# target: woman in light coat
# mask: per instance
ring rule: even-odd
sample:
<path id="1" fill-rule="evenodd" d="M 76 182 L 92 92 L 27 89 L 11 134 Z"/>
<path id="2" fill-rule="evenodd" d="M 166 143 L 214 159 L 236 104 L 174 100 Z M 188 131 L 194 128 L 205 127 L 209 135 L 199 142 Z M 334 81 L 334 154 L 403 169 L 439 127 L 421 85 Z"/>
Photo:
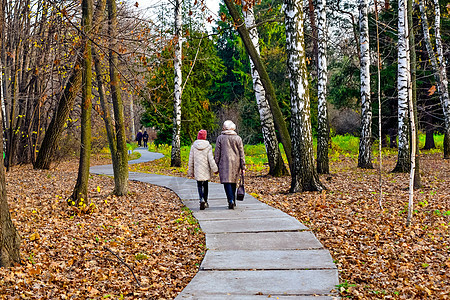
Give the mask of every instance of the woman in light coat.
<path id="1" fill-rule="evenodd" d="M 189 159 L 188 172 L 188 176 L 193 177 L 197 180 L 197 184 L 200 201 L 200 210 L 204 210 L 206 206 L 209 207 L 207 200 L 208 196 L 208 181 L 210 180 L 212 172 L 217 172 L 218 168 L 213 157 L 212 147 L 207 139 L 206 141 L 207 131 L 205 130 L 200 130 L 198 134 L 197 139 L 193 144 L 190 151 Z"/>
<path id="2" fill-rule="evenodd" d="M 215 161 L 219 169 L 219 174 L 220 180 L 224 187 L 228 202 L 228 209 L 234 209 L 235 203 L 236 186 L 242 173 L 244 175 L 245 165 L 245 160 L 243 144 L 241 137 L 238 136 L 235 130 L 236 126 L 232 121 L 228 120 L 223 123 L 222 134 L 216 139 L 215 157 Z"/>

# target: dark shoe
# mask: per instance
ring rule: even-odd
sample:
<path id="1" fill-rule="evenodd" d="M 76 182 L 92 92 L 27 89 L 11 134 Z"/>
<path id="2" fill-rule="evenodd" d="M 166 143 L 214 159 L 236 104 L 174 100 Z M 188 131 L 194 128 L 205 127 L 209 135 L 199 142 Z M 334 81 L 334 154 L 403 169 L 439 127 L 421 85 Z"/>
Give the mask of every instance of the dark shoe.
<path id="1" fill-rule="evenodd" d="M 205 208 L 209 208 L 209 204 L 206 200 L 205 203 Z"/>
<path id="2" fill-rule="evenodd" d="M 206 206 L 206 202 L 202 199 L 200 201 L 200 210 L 204 210 Z"/>
<path id="3" fill-rule="evenodd" d="M 229 210 L 230 209 L 234 209 L 234 205 L 231 201 L 228 205 Z"/>

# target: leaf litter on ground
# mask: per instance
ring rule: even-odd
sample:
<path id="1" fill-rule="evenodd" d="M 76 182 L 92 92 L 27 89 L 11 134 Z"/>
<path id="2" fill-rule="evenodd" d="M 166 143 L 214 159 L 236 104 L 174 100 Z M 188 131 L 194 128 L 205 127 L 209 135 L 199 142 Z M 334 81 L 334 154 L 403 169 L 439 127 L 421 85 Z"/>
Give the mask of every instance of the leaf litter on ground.
<path id="1" fill-rule="evenodd" d="M 11 268 L 0 268 L 0 299 L 173 299 L 189 282 L 196 273 L 206 250 L 204 236 L 197 223 L 193 222 L 189 210 L 184 209 L 178 196 L 167 189 L 143 183 L 129 181 L 129 195 L 121 197 L 111 195 L 114 185 L 113 180 L 106 176 L 89 176 L 89 199 L 93 212 L 88 214 L 75 214 L 68 208 L 66 200 L 70 195 L 76 181 L 78 161 L 74 160 L 61 163 L 50 170 L 33 170 L 31 166 L 17 166 L 7 173 L 7 183 L 8 201 L 13 221 L 21 236 L 21 247 L 20 252 L 22 264 Z M 100 164 L 109 163 L 103 160 Z"/>

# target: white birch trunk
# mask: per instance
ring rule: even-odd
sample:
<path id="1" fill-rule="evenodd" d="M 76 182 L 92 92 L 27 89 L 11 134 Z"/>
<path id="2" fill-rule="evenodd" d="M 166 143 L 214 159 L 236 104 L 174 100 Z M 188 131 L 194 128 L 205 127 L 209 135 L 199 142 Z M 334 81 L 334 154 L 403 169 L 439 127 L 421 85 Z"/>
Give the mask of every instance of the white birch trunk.
<path id="1" fill-rule="evenodd" d="M 394 171 L 403 172 L 408 172 L 410 167 L 410 160 L 408 122 L 409 75 L 409 69 L 408 36 L 407 31 L 408 27 L 407 22 L 406 6 L 407 4 L 405 0 L 399 0 L 399 4 L 398 13 L 399 17 L 398 22 L 398 81 L 397 85 L 398 91 L 398 157 L 397 164 Z"/>
<path id="2" fill-rule="evenodd" d="M 450 158 L 450 104 L 448 88 L 448 79 L 446 69 L 446 61 L 444 57 L 443 51 L 442 40 L 440 32 L 440 11 L 439 0 L 434 0 L 435 12 L 435 24 L 436 48 L 437 53 L 439 68 L 439 75 L 441 79 L 440 86 L 441 84 L 442 104 L 445 122 L 444 152 L 444 158 Z"/>
<path id="3" fill-rule="evenodd" d="M 253 79 L 253 87 L 260 116 L 261 127 L 269 165 L 269 174 L 274 175 L 284 175 L 286 172 L 279 147 L 275 129 L 273 117 L 259 74 L 252 60 L 249 58 L 250 62 L 252 79 Z M 245 21 L 245 24 L 249 30 L 249 35 L 258 54 L 260 53 L 259 42 L 259 37 L 257 29 L 255 26 L 255 20 L 253 8 L 252 6 L 243 12 Z M 280 168 L 278 171 L 276 167 Z"/>
<path id="4" fill-rule="evenodd" d="M 419 0 L 419 4 L 422 20 L 422 24 L 427 50 L 434 72 L 435 77 L 437 84 L 437 88 L 439 95 L 444 117 L 445 136 L 444 141 L 444 158 L 450 158 L 450 103 L 448 89 L 448 80 L 446 70 L 446 62 L 443 56 L 443 52 L 442 41 L 440 31 L 440 14 L 439 1 L 434 0 L 435 10 L 435 20 L 434 25 L 436 44 L 436 52 L 435 52 L 431 43 L 428 20 L 426 14 L 425 5 L 423 0 Z"/>
<path id="5" fill-rule="evenodd" d="M 326 98 L 327 94 L 327 57 L 326 53 L 327 49 L 327 31 L 326 8 L 326 0 L 319 0 L 318 3 L 318 59 L 318 131 L 317 154 L 317 170 L 319 174 L 329 174 L 328 146 L 329 134 L 328 123 L 327 102 Z"/>
<path id="6" fill-rule="evenodd" d="M 300 0 L 285 0 L 284 3 L 286 34 L 286 43 L 288 71 L 290 82 L 291 103 L 292 157 L 292 163 L 291 174 L 292 178 L 291 187 L 291 192 L 312 191 L 320 191 L 325 188 L 320 182 L 316 171 L 314 167 L 312 138 L 310 114 L 310 100 L 309 95 L 305 54 L 302 3 Z"/>
<path id="7" fill-rule="evenodd" d="M 181 107 L 182 85 L 182 74 L 181 70 L 182 64 L 182 38 L 181 34 L 182 30 L 182 13 L 181 0 L 175 0 L 175 37 L 174 35 L 175 43 L 174 66 L 174 99 L 173 132 L 172 148 L 171 157 L 171 167 L 180 167 L 181 165 L 180 141 L 181 127 Z"/>
<path id="8" fill-rule="evenodd" d="M 360 45 L 360 56 L 361 54 L 360 63 L 361 107 L 361 134 L 359 148 L 358 167 L 363 168 L 373 168 L 371 158 L 371 144 L 372 128 L 371 130 L 372 120 L 371 100 L 370 93 L 370 62 L 369 39 L 368 16 L 368 0 L 360 0 L 359 7 Z"/>
<path id="9" fill-rule="evenodd" d="M 439 75 L 441 79 L 442 98 L 443 104 L 442 102 L 444 113 L 446 130 L 448 134 L 450 130 L 450 104 L 448 88 L 448 79 L 446 69 L 446 61 L 444 58 L 443 51 L 442 40 L 440 32 L 440 9 L 438 0 L 434 0 L 435 8 L 435 25 L 436 47 L 439 69 Z"/>

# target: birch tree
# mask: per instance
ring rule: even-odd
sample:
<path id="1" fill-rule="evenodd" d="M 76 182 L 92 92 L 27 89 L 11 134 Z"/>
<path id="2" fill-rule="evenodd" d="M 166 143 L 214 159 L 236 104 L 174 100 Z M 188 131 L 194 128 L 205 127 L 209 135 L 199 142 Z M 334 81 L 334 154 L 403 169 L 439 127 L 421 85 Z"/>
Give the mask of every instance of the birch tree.
<path id="1" fill-rule="evenodd" d="M 407 0 L 407 9 L 408 31 L 409 32 L 408 36 L 410 60 L 409 64 L 410 68 L 410 99 L 409 103 L 413 103 L 410 108 L 410 115 L 415 119 L 410 121 L 410 125 L 414 125 L 415 129 L 411 127 L 411 134 L 415 134 L 411 140 L 411 147 L 413 147 L 413 142 L 416 148 L 413 153 L 415 154 L 414 161 L 414 183 L 413 187 L 418 189 L 422 187 L 421 179 L 420 174 L 420 168 L 419 143 L 415 142 L 418 140 L 418 126 L 417 101 L 417 86 L 416 82 L 417 76 L 417 61 L 416 54 L 415 31 L 413 20 L 413 9 L 412 0 Z M 412 108 L 412 115 L 411 113 Z"/>
<path id="2" fill-rule="evenodd" d="M 398 80 L 397 84 L 398 94 L 398 153 L 397 164 L 393 171 L 396 172 L 408 172 L 410 169 L 410 157 L 408 108 L 410 82 L 409 65 L 409 54 L 408 27 L 406 5 L 406 0 L 399 0 L 398 15 Z"/>
<path id="3" fill-rule="evenodd" d="M 253 81 L 253 87 L 259 112 L 263 138 L 266 150 L 269 166 L 269 174 L 273 176 L 279 176 L 286 175 L 288 172 L 283 161 L 276 134 L 275 129 L 272 112 L 271 113 L 269 104 L 266 98 L 266 94 L 262 84 L 261 79 L 255 66 L 250 57 L 250 61 L 251 73 Z M 249 30 L 249 35 L 257 53 L 260 54 L 259 37 L 255 22 L 253 7 L 251 5 L 243 11 L 245 24 Z"/>
<path id="4" fill-rule="evenodd" d="M 426 8 L 424 0 L 419 0 L 419 6 L 421 14 L 422 26 L 426 48 L 433 69 L 437 87 L 444 116 L 444 127 L 445 131 L 444 140 L 444 158 L 450 158 L 450 104 L 448 88 L 448 81 L 446 71 L 446 63 L 443 54 L 442 43 L 440 33 L 440 10 L 438 1 L 435 1 L 435 20 L 434 25 L 436 44 L 436 52 L 433 47 L 429 31 L 429 24 L 426 12 Z"/>
<path id="5" fill-rule="evenodd" d="M 327 31 L 326 8 L 326 0 L 318 0 L 318 15 L 319 13 L 318 22 L 318 129 L 317 152 L 317 172 L 320 174 L 329 174 L 329 169 L 328 148 L 329 134 L 327 104 L 326 98 L 327 94 L 327 73 L 328 73 L 326 52 L 327 50 Z"/>
<path id="6" fill-rule="evenodd" d="M 172 140 L 171 163 L 171 167 L 181 167 L 181 149 L 180 151 L 181 144 L 180 140 L 181 128 L 181 107 L 182 85 L 182 15 L 182 8 L 180 0 L 175 0 L 175 34 L 174 38 L 175 42 L 174 65 L 174 99 L 173 122 L 173 136 Z"/>
<path id="7" fill-rule="evenodd" d="M 292 155 L 291 174 L 292 178 L 290 192 L 314 191 L 320 191 L 325 189 L 320 181 L 314 165 L 312 134 L 310 114 L 310 103 L 305 54 L 302 1 L 298 0 L 285 0 L 284 5 L 286 33 L 286 47 L 288 67 L 288 73 L 290 82 L 291 114 Z"/>
<path id="8" fill-rule="evenodd" d="M 372 116 L 370 92 L 370 61 L 368 15 L 368 0 L 360 0 L 359 5 L 359 16 L 360 38 L 360 72 L 361 106 L 361 134 L 359 146 L 358 167 L 368 169 L 374 168 L 373 167 L 371 159 L 372 153 L 371 146 L 372 128 Z"/>
<path id="9" fill-rule="evenodd" d="M 405 25 L 406 33 L 406 53 L 409 54 L 408 59 L 408 66 L 409 68 L 406 73 L 408 82 L 407 83 L 408 106 L 409 122 L 409 127 L 411 128 L 410 163 L 409 193 L 408 212 L 406 225 L 408 226 L 412 223 L 413 210 L 414 190 L 415 186 L 420 184 L 420 176 L 419 178 L 419 182 L 417 182 L 417 172 L 416 167 L 418 166 L 416 163 L 417 140 L 418 135 L 416 133 L 417 128 L 416 125 L 417 116 L 416 118 L 415 97 L 415 88 L 411 78 L 415 78 L 415 70 L 411 73 L 412 67 L 411 62 L 415 60 L 415 55 L 410 55 L 411 47 L 415 47 L 409 43 L 413 40 L 414 42 L 412 24 L 412 1 L 410 0 L 400 0 L 398 4 L 406 7 Z"/>

